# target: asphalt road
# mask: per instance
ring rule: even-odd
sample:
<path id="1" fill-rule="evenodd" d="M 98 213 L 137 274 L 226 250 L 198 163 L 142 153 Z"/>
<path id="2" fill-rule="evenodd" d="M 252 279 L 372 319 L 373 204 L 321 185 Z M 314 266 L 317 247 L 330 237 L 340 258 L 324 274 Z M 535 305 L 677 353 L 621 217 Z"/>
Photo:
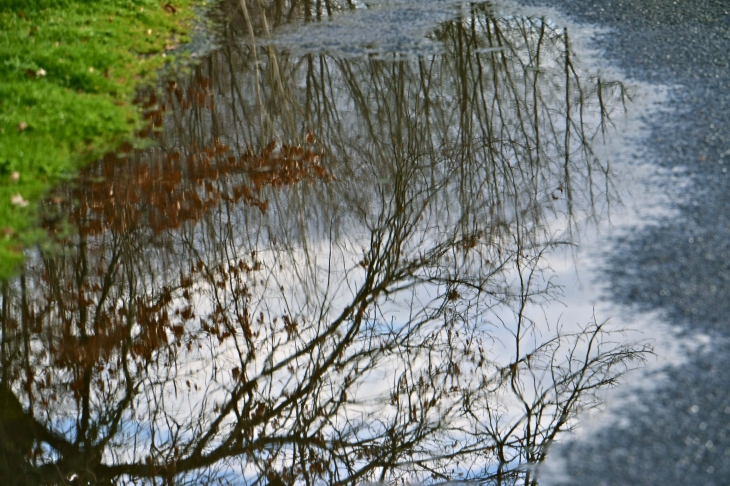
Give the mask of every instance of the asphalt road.
<path id="1" fill-rule="evenodd" d="M 667 369 L 668 379 L 653 390 L 641 392 L 621 413 L 621 423 L 609 421 L 588 437 L 554 449 L 554 459 L 563 466 L 561 478 L 547 477 L 545 483 L 555 485 L 730 485 L 730 273 L 730 3 L 726 0 L 609 0 L 593 2 L 578 0 L 521 0 L 524 5 L 553 7 L 573 21 L 607 28 L 611 32 L 600 35 L 599 44 L 605 51 L 605 57 L 635 80 L 672 86 L 668 110 L 647 120 L 651 131 L 643 151 L 656 163 L 668 169 L 685 168 L 692 185 L 678 205 L 678 214 L 613 243 L 605 277 L 610 280 L 610 298 L 615 302 L 643 311 L 654 311 L 688 337 L 700 333 L 710 336 L 710 347 L 690 354 L 686 363 Z"/>

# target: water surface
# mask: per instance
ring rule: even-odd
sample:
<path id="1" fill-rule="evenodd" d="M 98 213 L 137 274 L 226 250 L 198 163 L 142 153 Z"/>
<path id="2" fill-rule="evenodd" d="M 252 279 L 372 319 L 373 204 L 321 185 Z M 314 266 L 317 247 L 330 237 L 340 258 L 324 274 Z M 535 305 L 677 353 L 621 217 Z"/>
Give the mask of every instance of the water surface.
<path id="1" fill-rule="evenodd" d="M 642 361 L 650 349 L 594 319 L 566 326 L 546 311 L 562 294 L 549 258 L 577 245 L 577 236 L 603 221 L 620 193 L 605 147 L 615 136 L 615 120 L 631 109 L 630 90 L 621 80 L 593 73 L 576 59 L 571 31 L 544 17 L 500 13 L 491 3 L 397 2 L 381 5 L 272 1 L 222 4 L 218 12 L 220 43 L 189 75 L 181 75 L 141 98 L 149 125 L 140 135 L 156 142 L 149 149 L 126 147 L 83 170 L 77 182 L 57 189 L 46 201 L 44 226 L 52 240 L 30 252 L 22 276 L 3 286 L 0 403 L 0 473 L 18 484 L 312 484 L 476 481 L 481 484 L 536 484 L 532 466 L 545 461 L 548 446 L 575 425 L 576 414 L 597 404 L 597 394 Z"/>

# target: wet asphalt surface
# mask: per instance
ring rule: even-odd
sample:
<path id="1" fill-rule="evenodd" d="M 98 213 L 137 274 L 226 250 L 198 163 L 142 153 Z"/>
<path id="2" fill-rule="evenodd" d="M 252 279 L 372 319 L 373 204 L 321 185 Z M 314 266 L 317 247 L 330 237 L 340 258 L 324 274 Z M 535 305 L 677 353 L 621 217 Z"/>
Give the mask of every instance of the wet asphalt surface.
<path id="1" fill-rule="evenodd" d="M 571 442 L 552 451 L 559 464 L 564 464 L 561 477 L 547 477 L 545 482 L 550 485 L 730 485 L 730 55 L 730 2 L 717 0 L 610 0 L 591 2 L 576 0 L 521 0 L 523 4 L 554 7 L 572 21 L 608 28 L 610 32 L 599 36 L 599 44 L 609 62 L 622 69 L 630 79 L 672 86 L 666 111 L 646 120 L 651 130 L 643 148 L 643 155 L 666 169 L 684 169 L 692 184 L 677 202 L 677 214 L 612 243 L 605 276 L 610 282 L 610 300 L 640 311 L 656 311 L 662 319 L 688 337 L 701 333 L 710 337 L 708 348 L 689 353 L 687 362 L 664 371 L 666 378 L 654 390 L 641 392 L 634 403 L 620 409 L 621 423 L 608 421 L 585 439 Z"/>

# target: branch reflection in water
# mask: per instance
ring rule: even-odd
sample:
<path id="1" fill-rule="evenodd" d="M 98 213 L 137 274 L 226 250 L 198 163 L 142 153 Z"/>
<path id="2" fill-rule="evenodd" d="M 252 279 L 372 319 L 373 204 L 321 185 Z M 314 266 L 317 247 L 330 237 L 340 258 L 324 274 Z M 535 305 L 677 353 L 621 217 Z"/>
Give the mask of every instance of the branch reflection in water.
<path id="1" fill-rule="evenodd" d="M 21 277 L 3 285 L 0 410 L 0 469 L 5 484 L 314 484 L 473 481 L 483 484 L 536 484 L 530 465 L 543 462 L 548 444 L 574 425 L 575 413 L 597 404 L 596 391 L 612 384 L 651 350 L 642 343 L 627 343 L 595 321 L 576 331 L 530 319 L 531 310 L 559 296 L 544 258 L 569 239 L 578 220 L 599 216 L 613 198 L 608 165 L 593 154 L 593 141 L 609 132 L 610 116 L 625 107 L 623 85 L 583 74 L 573 63 L 568 32 L 538 18 L 493 18 L 489 5 L 474 5 L 428 34 L 443 52 L 416 57 L 386 52 L 378 59 L 351 59 L 320 54 L 297 54 L 266 42 L 279 22 L 334 13 L 336 5 L 250 1 L 230 15 L 224 46 L 203 60 L 192 75 L 144 98 L 148 135 L 159 143 L 148 149 L 123 149 L 83 171 L 77 184 L 59 189 L 46 203 L 46 225 L 56 243 L 31 251 Z"/>

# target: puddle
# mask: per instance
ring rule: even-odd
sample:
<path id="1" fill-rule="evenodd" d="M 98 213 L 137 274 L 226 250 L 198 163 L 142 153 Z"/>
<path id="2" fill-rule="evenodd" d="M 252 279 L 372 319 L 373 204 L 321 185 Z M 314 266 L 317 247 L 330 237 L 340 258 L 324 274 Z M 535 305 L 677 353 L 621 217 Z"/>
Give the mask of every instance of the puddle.
<path id="1" fill-rule="evenodd" d="M 634 335 L 602 301 L 595 268 L 611 225 L 629 227 L 666 208 L 664 199 L 645 190 L 651 166 L 637 164 L 641 119 L 663 96 L 592 64 L 574 47 L 573 28 L 489 4 L 397 2 L 326 15 L 338 5 L 303 2 L 312 9 L 281 2 L 251 3 L 225 26 L 222 47 L 205 57 L 191 75 L 167 83 L 144 101 L 153 148 L 120 150 L 82 171 L 77 184 L 60 188 L 46 201 L 45 226 L 53 241 L 30 252 L 23 275 L 2 288 L 2 470 L 44 483 L 193 484 L 395 482 L 478 481 L 491 484 L 530 484 L 550 445 L 624 373 L 641 365 L 650 350 L 647 336 Z M 637 206 L 625 204 L 639 193 L 648 198 Z"/>

